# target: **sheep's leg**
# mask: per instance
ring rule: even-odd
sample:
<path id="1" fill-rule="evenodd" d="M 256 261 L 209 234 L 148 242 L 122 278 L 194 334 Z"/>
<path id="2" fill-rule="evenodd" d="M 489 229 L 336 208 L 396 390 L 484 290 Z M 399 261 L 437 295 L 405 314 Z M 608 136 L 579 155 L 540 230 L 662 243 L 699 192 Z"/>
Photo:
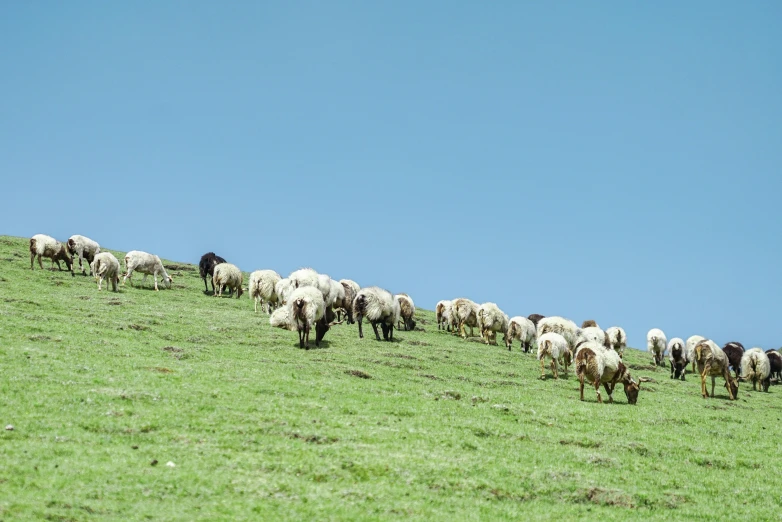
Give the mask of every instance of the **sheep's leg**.
<path id="1" fill-rule="evenodd" d="M 594 381 L 594 386 L 596 391 L 598 403 L 603 403 L 603 402 L 600 391 L 600 380 L 599 378 Z"/>
<path id="2" fill-rule="evenodd" d="M 393 325 L 390 325 L 389 330 L 389 341 L 393 341 L 393 332 L 394 328 Z"/>
<path id="3" fill-rule="evenodd" d="M 258 302 L 258 298 L 255 298 L 254 301 L 254 312 L 257 313 Z"/>
<path id="4" fill-rule="evenodd" d="M 712 399 L 715 395 L 714 394 L 715 383 L 716 379 L 713 375 L 711 378 L 712 387 L 711 388 L 711 395 Z"/>
<path id="5" fill-rule="evenodd" d="M 556 358 L 552 358 L 552 363 L 551 363 L 554 379 L 558 380 L 558 370 Z"/>
<path id="6" fill-rule="evenodd" d="M 465 327 L 464 323 L 460 321 L 459 326 L 459 330 L 460 334 L 463 339 L 466 339 L 466 334 Z"/>
<path id="7" fill-rule="evenodd" d="M 158 286 L 157 277 L 157 273 L 153 274 L 154 285 L 154 289 L 155 291 L 159 291 Z"/>
<path id="8" fill-rule="evenodd" d="M 545 380 L 545 366 L 544 357 L 541 357 L 540 361 L 541 373 L 540 379 L 543 380 Z"/>
<path id="9" fill-rule="evenodd" d="M 702 374 L 701 372 L 701 383 L 702 397 L 707 399 L 708 395 L 706 387 L 706 370 L 705 368 Z"/>
<path id="10" fill-rule="evenodd" d="M 378 332 L 377 324 L 375 321 L 371 321 L 371 324 L 373 329 L 376 336 L 376 340 L 380 341 L 381 340 L 380 336 Z"/>
<path id="11" fill-rule="evenodd" d="M 362 327 L 363 319 L 363 315 L 359 314 L 357 317 L 359 332 L 359 338 L 363 340 L 363 331 Z"/>
<path id="12" fill-rule="evenodd" d="M 580 400 L 584 402 L 584 375 L 582 374 L 577 377 L 579 377 L 580 391 Z"/>
<path id="13" fill-rule="evenodd" d="M 304 346 L 304 335 L 303 328 L 298 326 L 297 330 L 299 337 L 299 345 L 300 349 L 305 347 Z"/>
<path id="14" fill-rule="evenodd" d="M 36 254 L 33 252 L 31 252 L 30 262 L 31 266 L 31 270 L 34 270 L 34 262 Z"/>
<path id="15" fill-rule="evenodd" d="M 204 277 L 202 278 L 205 285 L 205 293 L 208 293 L 208 286 L 206 277 Z"/>
<path id="16" fill-rule="evenodd" d="M 305 337 L 305 349 L 309 349 L 309 341 L 310 325 L 306 323 L 304 331 Z"/>

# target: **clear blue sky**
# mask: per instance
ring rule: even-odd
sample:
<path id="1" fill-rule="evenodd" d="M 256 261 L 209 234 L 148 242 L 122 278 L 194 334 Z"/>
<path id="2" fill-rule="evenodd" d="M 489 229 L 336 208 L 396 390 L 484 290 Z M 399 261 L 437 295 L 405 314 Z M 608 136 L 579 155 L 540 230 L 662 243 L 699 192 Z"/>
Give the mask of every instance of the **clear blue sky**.
<path id="1" fill-rule="evenodd" d="M 479 302 L 494 301 L 510 315 L 546 314 L 625 327 L 632 346 L 644 347 L 646 330 L 659 326 L 671 337 L 701 334 L 721 343 L 733 340 L 766 348 L 782 346 L 780 202 L 782 171 L 782 3 L 776 1 L 542 2 L 363 1 L 343 2 L 5 2 L 0 5 L 0 167 L 3 183 L 0 233 L 24 237 L 43 232 L 61 239 L 80 232 L 109 248 L 146 250 L 174 260 L 194 262 L 211 249 L 247 271 L 270 267 L 284 275 L 304 265 L 331 275 L 410 294 L 420 307 L 432 309 L 437 300 L 465 296 Z"/>

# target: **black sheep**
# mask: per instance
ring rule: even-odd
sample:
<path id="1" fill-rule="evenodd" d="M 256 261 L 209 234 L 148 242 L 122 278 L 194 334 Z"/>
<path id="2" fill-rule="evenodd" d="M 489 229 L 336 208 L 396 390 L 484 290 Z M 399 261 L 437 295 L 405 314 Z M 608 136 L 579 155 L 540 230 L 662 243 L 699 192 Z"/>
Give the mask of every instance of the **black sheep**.
<path id="1" fill-rule="evenodd" d="M 740 367 L 740 362 L 745 350 L 743 346 L 740 342 L 727 342 L 722 349 L 729 361 L 729 363 L 735 373 L 737 380 L 740 375 L 741 368 Z"/>
<path id="2" fill-rule="evenodd" d="M 770 349 L 765 352 L 769 358 L 770 364 L 770 377 L 775 378 L 779 381 L 782 381 L 782 356 L 778 351 L 773 349 Z"/>
<path id="3" fill-rule="evenodd" d="M 204 281 L 205 287 L 205 292 L 208 292 L 207 276 L 211 282 L 215 266 L 221 263 L 226 263 L 225 259 L 217 255 L 213 252 L 208 252 L 201 257 L 199 264 L 199 269 L 200 275 Z M 212 291 L 214 294 L 214 284 L 212 281 Z"/>

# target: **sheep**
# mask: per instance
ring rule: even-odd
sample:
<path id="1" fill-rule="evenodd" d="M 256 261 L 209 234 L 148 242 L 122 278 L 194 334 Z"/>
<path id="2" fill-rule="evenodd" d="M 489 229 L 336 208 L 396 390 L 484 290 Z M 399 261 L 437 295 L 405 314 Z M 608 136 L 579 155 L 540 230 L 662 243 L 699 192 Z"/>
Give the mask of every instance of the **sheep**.
<path id="1" fill-rule="evenodd" d="M 117 258 L 111 252 L 101 252 L 94 256 L 93 260 L 90 264 L 90 271 L 97 281 L 99 291 L 102 290 L 102 282 L 107 279 L 107 287 L 110 282 L 114 293 L 118 291 L 120 264 Z"/>
<path id="2" fill-rule="evenodd" d="M 573 321 L 557 316 L 551 316 L 540 319 L 537 325 L 537 329 L 538 341 L 543 334 L 551 332 L 558 333 L 564 337 L 568 344 L 571 355 L 575 352 L 576 340 L 579 329 Z"/>
<path id="3" fill-rule="evenodd" d="M 275 292 L 278 297 L 278 302 L 280 305 L 284 305 L 288 302 L 290 294 L 295 290 L 293 283 L 289 278 L 283 278 L 275 284 Z"/>
<path id="4" fill-rule="evenodd" d="M 563 336 L 557 333 L 550 332 L 538 337 L 537 359 L 540 361 L 541 375 L 540 379 L 545 380 L 545 359 L 551 359 L 551 366 L 554 379 L 558 379 L 557 361 L 561 361 L 565 356 L 570 354 L 567 342 Z M 565 365 L 565 370 L 567 369 L 567 365 Z"/>
<path id="5" fill-rule="evenodd" d="M 406 331 L 414 330 L 417 322 L 414 320 L 415 308 L 413 300 L 406 294 L 396 294 L 395 299 L 399 302 L 400 308 L 400 316 L 401 320 L 404 324 Z M 400 328 L 398 324 L 396 328 Z"/>
<path id="6" fill-rule="evenodd" d="M 544 316 L 540 314 L 530 314 L 527 318 L 532 321 L 535 326 L 537 327 L 538 323 L 540 320 L 545 318 L 547 316 Z"/>
<path id="7" fill-rule="evenodd" d="M 454 304 L 451 300 L 450 303 L 446 308 L 444 312 L 444 316 L 448 325 L 448 331 L 455 333 L 457 332 L 458 324 L 458 317 L 454 310 Z"/>
<path id="8" fill-rule="evenodd" d="M 759 391 L 762 387 L 762 391 L 767 392 L 770 384 L 770 361 L 768 355 L 760 348 L 755 347 L 745 351 L 740 361 L 741 373 L 746 381 L 752 382 L 753 387 L 753 391 Z"/>
<path id="9" fill-rule="evenodd" d="M 664 356 L 666 349 L 667 339 L 663 331 L 653 327 L 647 334 L 647 351 L 653 353 L 654 357 L 654 364 L 657 366 L 664 366 Z"/>
<path id="10" fill-rule="evenodd" d="M 715 377 L 722 376 L 725 381 L 725 386 L 728 391 L 730 400 L 734 400 L 737 398 L 738 386 L 737 382 L 730 376 L 728 359 L 722 350 L 715 344 L 706 340 L 698 342 L 695 347 L 694 357 L 696 362 L 701 379 L 701 386 L 702 396 L 704 399 L 709 397 L 706 386 L 706 380 L 707 376 L 711 376 L 712 384 L 711 397 L 714 397 Z"/>
<path id="11" fill-rule="evenodd" d="M 770 377 L 775 378 L 777 382 L 782 381 L 782 356 L 778 351 L 773 349 L 770 349 L 765 352 L 769 359 L 770 365 Z"/>
<path id="12" fill-rule="evenodd" d="M 698 335 L 693 335 L 688 338 L 686 342 L 686 360 L 692 363 L 692 371 L 694 374 L 696 370 L 695 351 L 695 347 L 700 341 L 707 340 L 703 337 Z"/>
<path id="13" fill-rule="evenodd" d="M 215 290 L 213 281 L 214 269 L 215 266 L 221 263 L 226 263 L 225 259 L 217 255 L 213 252 L 208 252 L 202 256 L 199 262 L 199 270 L 200 276 L 203 280 L 205 285 L 205 293 L 208 293 L 207 276 L 213 285 L 212 289 L 213 295 Z"/>
<path id="14" fill-rule="evenodd" d="M 79 267 L 83 275 L 87 275 L 83 264 L 83 260 L 86 259 L 88 266 L 92 263 L 95 257 L 100 251 L 100 247 L 98 243 L 84 236 L 78 235 L 72 235 L 67 242 L 67 247 L 68 253 L 72 256 L 74 267 L 75 268 L 76 256 L 78 253 Z M 71 275 L 75 275 L 73 270 Z"/>
<path id="15" fill-rule="evenodd" d="M 623 354 L 626 348 L 627 337 L 623 328 L 614 326 L 609 328 L 605 331 L 612 349 L 618 353 L 621 359 L 623 358 Z"/>
<path id="16" fill-rule="evenodd" d="M 446 314 L 446 309 L 451 306 L 451 300 L 442 300 L 437 303 L 435 308 L 436 314 L 436 318 L 438 325 L 438 330 L 445 329 L 450 330 L 450 326 L 447 322 L 445 314 Z"/>
<path id="17" fill-rule="evenodd" d="M 332 309 L 335 310 L 342 309 L 346 298 L 345 288 L 342 284 L 335 280 L 329 278 L 329 283 L 331 287 L 329 292 L 332 300 Z"/>
<path id="18" fill-rule="evenodd" d="M 380 338 L 376 325 L 380 324 L 383 332 L 383 336 L 386 341 L 393 341 L 393 327 L 398 323 L 401 313 L 399 303 L 390 292 L 375 286 L 361 289 L 357 294 L 353 303 L 353 310 L 356 315 L 359 327 L 359 338 L 363 339 L 363 331 L 362 324 L 365 316 L 371 324 L 377 339 L 379 342 Z"/>
<path id="19" fill-rule="evenodd" d="M 214 267 L 212 282 L 216 290 L 214 294 L 215 297 L 221 297 L 223 291 L 227 287 L 231 289 L 229 297 L 232 297 L 235 289 L 237 292 L 237 299 L 239 299 L 243 292 L 242 284 L 243 282 L 243 275 L 240 269 L 235 265 L 226 262 L 218 264 Z"/>
<path id="20" fill-rule="evenodd" d="M 33 270 L 33 263 L 36 256 L 37 256 L 40 269 L 43 270 L 41 258 L 44 257 L 51 259 L 51 269 L 56 263 L 59 270 L 62 271 L 60 261 L 64 261 L 68 270 L 72 272 L 72 260 L 63 244 L 51 237 L 43 234 L 36 234 L 30 240 L 29 246 L 31 263 L 31 270 Z"/>
<path id="21" fill-rule="evenodd" d="M 272 327 L 290 330 L 294 330 L 293 321 L 291 314 L 291 307 L 284 305 L 279 307 L 270 314 L 269 322 Z"/>
<path id="22" fill-rule="evenodd" d="M 127 253 L 124 259 L 126 270 L 122 285 L 124 286 L 127 279 L 131 278 L 131 286 L 133 285 L 132 280 L 132 274 L 135 271 L 145 274 L 141 284 L 144 284 L 148 275 L 153 275 L 154 281 L 154 290 L 158 291 L 158 285 L 157 278 L 159 274 L 169 289 L 173 280 L 166 272 L 163 266 L 161 259 L 156 255 L 134 250 Z"/>
<path id="23" fill-rule="evenodd" d="M 465 325 L 470 327 L 470 336 L 474 336 L 473 328 L 478 326 L 478 320 L 477 315 L 479 306 L 476 303 L 466 298 L 459 298 L 451 302 L 453 313 L 452 321 L 456 322 L 458 331 L 462 338 L 466 339 L 467 337 L 465 329 Z"/>
<path id="24" fill-rule="evenodd" d="M 613 402 L 613 391 L 617 382 L 623 382 L 625 393 L 629 404 L 636 404 L 641 384 L 633 380 L 628 369 L 620 359 L 618 353 L 612 350 L 608 350 L 601 344 L 592 341 L 588 341 L 581 344 L 575 356 L 575 369 L 580 383 L 580 400 L 584 401 L 584 381 L 590 382 L 595 388 L 598 402 L 603 403 L 600 391 L 600 383 L 603 385 L 609 397 L 609 402 Z"/>
<path id="25" fill-rule="evenodd" d="M 537 333 L 535 325 L 530 319 L 520 316 L 515 316 L 509 320 L 508 332 L 505 339 L 507 348 L 510 352 L 514 338 L 521 341 L 521 346 L 525 353 L 528 353 L 531 348 L 531 344 L 536 337 Z"/>
<path id="26" fill-rule="evenodd" d="M 729 361 L 729 363 L 734 372 L 735 376 L 738 380 L 742 373 L 741 359 L 745 352 L 743 345 L 739 342 L 727 342 L 722 348 Z"/>
<path id="27" fill-rule="evenodd" d="M 314 270 L 310 268 L 303 268 L 293 272 L 288 276 L 294 288 L 298 288 L 306 286 L 311 286 L 318 287 L 318 273 Z"/>
<path id="28" fill-rule="evenodd" d="M 495 303 L 488 302 L 480 305 L 477 314 L 478 321 L 481 331 L 481 335 L 486 345 L 490 344 L 497 345 L 496 336 L 498 332 L 502 333 L 507 346 L 508 331 L 507 333 L 509 318 Z"/>
<path id="29" fill-rule="evenodd" d="M 586 342 L 595 342 L 607 349 L 611 349 L 611 345 L 605 332 L 598 327 L 592 326 L 587 327 L 583 327 L 577 331 L 576 342 L 576 350 L 579 344 Z"/>
<path id="30" fill-rule="evenodd" d="M 299 335 L 299 348 L 309 349 L 309 336 L 312 326 L 317 324 L 324 318 L 326 308 L 322 293 L 314 286 L 304 286 L 293 291 L 290 295 L 290 301 L 285 305 L 279 308 L 272 313 L 269 320 L 271 326 L 291 330 L 296 330 Z M 316 332 L 316 346 L 320 345 L 320 339 Z"/>
<path id="31" fill-rule="evenodd" d="M 591 320 L 584 320 L 582 323 L 581 327 L 582 329 L 590 327 L 595 327 L 599 328 L 599 326 L 596 322 L 596 321 L 589 319 Z"/>
<path id="32" fill-rule="evenodd" d="M 262 310 L 267 313 L 271 313 L 273 308 L 279 301 L 275 288 L 276 284 L 281 280 L 281 276 L 273 270 L 265 269 L 267 270 L 256 270 L 250 274 L 248 288 L 250 298 L 254 300 L 254 310 L 257 314 L 258 303 L 261 302 Z"/>
<path id="33" fill-rule="evenodd" d="M 685 369 L 687 365 L 685 341 L 679 337 L 673 338 L 668 342 L 667 349 L 669 356 L 669 360 L 671 368 L 670 379 L 678 379 L 685 380 Z"/>
<path id="34" fill-rule="evenodd" d="M 348 324 L 353 324 L 353 309 L 352 305 L 356 295 L 360 289 L 360 286 L 354 281 L 347 279 L 338 280 L 344 291 L 344 297 L 339 307 L 344 310 L 347 317 Z"/>

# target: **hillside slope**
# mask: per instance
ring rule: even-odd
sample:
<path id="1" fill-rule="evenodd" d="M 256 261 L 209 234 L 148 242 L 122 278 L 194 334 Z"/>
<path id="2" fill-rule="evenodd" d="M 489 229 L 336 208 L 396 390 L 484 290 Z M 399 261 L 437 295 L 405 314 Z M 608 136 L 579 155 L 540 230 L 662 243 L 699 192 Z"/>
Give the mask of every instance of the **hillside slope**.
<path id="1" fill-rule="evenodd" d="M 668 380 L 668 371 L 651 367 L 647 353 L 629 349 L 626 358 L 636 374 L 657 380 L 643 385 L 637 406 L 629 406 L 618 388 L 616 404 L 596 404 L 593 388 L 585 391 L 586 402 L 578 401 L 578 384 L 572 372 L 559 381 L 538 379 L 540 369 L 534 355 L 459 339 L 437 329 L 432 312 L 418 309 L 416 320 L 423 331 L 395 332 L 396 342 L 376 342 L 371 334 L 359 341 L 355 324 L 332 327 L 322 349 L 298 350 L 296 333 L 270 328 L 267 315 L 253 312 L 252 300 L 206 296 L 195 265 L 165 262 L 175 280 L 172 290 L 153 291 L 150 286 L 122 287 L 120 293 L 98 292 L 92 277 L 29 268 L 28 239 L 0 236 L 0 426 L 13 425 L 0 433 L 0 519 L 102 520 L 337 519 L 548 519 L 560 516 L 608 519 L 767 518 L 779 512 L 781 484 L 770 471 L 779 466 L 779 387 L 763 395 L 742 383 L 738 402 L 729 402 L 719 380 L 715 399 L 702 400 L 698 378 L 688 375 L 686 382 Z"/>

